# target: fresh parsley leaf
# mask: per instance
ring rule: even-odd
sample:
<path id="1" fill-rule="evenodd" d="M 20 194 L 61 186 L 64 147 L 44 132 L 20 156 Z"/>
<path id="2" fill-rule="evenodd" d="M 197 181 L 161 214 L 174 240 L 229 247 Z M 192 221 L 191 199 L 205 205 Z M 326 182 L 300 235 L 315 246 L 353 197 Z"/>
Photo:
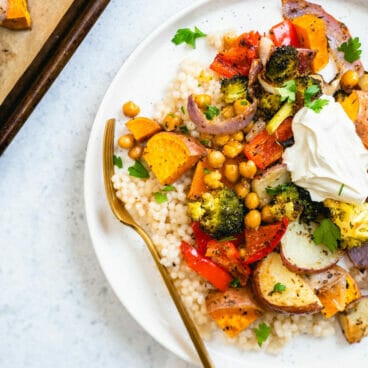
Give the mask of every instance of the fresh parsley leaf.
<path id="1" fill-rule="evenodd" d="M 207 35 L 201 31 L 198 27 L 194 27 L 194 31 L 193 32 L 190 28 L 186 28 L 178 29 L 175 35 L 171 40 L 174 44 L 178 45 L 182 43 L 185 43 L 189 45 L 193 48 L 197 47 L 196 46 L 196 40 L 197 38 L 206 37 Z"/>
<path id="2" fill-rule="evenodd" d="M 179 126 L 179 128 L 180 132 L 184 134 L 188 134 L 189 132 L 189 130 L 187 126 L 186 125 L 183 125 Z"/>
<path id="3" fill-rule="evenodd" d="M 128 169 L 129 175 L 134 177 L 141 178 L 149 178 L 149 173 L 147 170 L 139 160 L 136 160 L 133 166 L 129 167 Z"/>
<path id="4" fill-rule="evenodd" d="M 229 287 L 235 288 L 239 288 L 241 287 L 240 280 L 238 278 L 234 278 L 231 282 L 230 280 Z"/>
<path id="5" fill-rule="evenodd" d="M 168 194 L 161 192 L 163 191 L 158 191 L 160 192 L 156 192 L 153 194 L 155 199 L 157 203 L 161 204 L 167 201 L 168 200 L 167 195 Z"/>
<path id="6" fill-rule="evenodd" d="M 347 42 L 343 42 L 338 48 L 338 51 L 342 51 L 344 54 L 344 59 L 349 62 L 351 63 L 359 59 L 360 59 L 361 54 L 362 52 L 361 47 L 361 43 L 358 37 L 354 37 L 356 38 L 350 38 Z"/>
<path id="7" fill-rule="evenodd" d="M 341 184 L 340 188 L 339 189 L 338 194 L 340 197 L 342 193 L 344 188 L 345 184 Z"/>
<path id="8" fill-rule="evenodd" d="M 180 111 L 181 109 L 182 114 L 185 115 L 186 111 L 185 113 L 185 109 L 184 106 L 181 106 Z"/>
<path id="9" fill-rule="evenodd" d="M 324 106 L 325 106 L 330 102 L 326 99 L 322 99 L 320 98 L 312 101 L 313 97 L 315 97 L 320 91 L 320 90 L 319 86 L 315 85 L 311 85 L 305 90 L 304 97 L 304 103 L 306 107 L 311 109 L 317 113 L 318 113 L 322 110 Z"/>
<path id="10" fill-rule="evenodd" d="M 285 101 L 286 100 L 289 102 L 295 102 L 296 96 L 297 88 L 295 80 L 290 80 L 286 82 L 285 82 L 281 88 L 277 88 L 277 89 L 281 96 L 281 101 Z"/>
<path id="11" fill-rule="evenodd" d="M 114 166 L 116 166 L 121 169 L 122 167 L 123 169 L 123 162 L 121 157 L 114 155 L 113 158 L 113 162 Z"/>
<path id="12" fill-rule="evenodd" d="M 162 192 L 170 192 L 175 190 L 175 187 L 173 185 L 169 185 L 167 184 L 163 187 Z"/>
<path id="13" fill-rule="evenodd" d="M 271 330 L 270 326 L 269 326 L 265 323 L 262 322 L 258 327 L 254 329 L 255 334 L 257 339 L 258 345 L 261 347 L 264 342 L 266 341 L 270 334 Z"/>
<path id="14" fill-rule="evenodd" d="M 247 100 L 241 100 L 240 103 L 242 106 L 247 106 L 248 104 Z"/>
<path id="15" fill-rule="evenodd" d="M 266 187 L 266 193 L 270 195 L 277 195 L 287 190 L 288 186 L 287 184 L 281 184 L 275 187 Z"/>
<path id="16" fill-rule="evenodd" d="M 286 286 L 283 284 L 279 282 L 278 282 L 274 285 L 273 292 L 273 293 L 276 292 L 282 293 L 283 292 L 286 290 Z"/>
<path id="17" fill-rule="evenodd" d="M 208 174 L 211 173 L 211 170 L 210 170 L 206 168 L 205 167 L 203 171 L 206 176 Z"/>
<path id="18" fill-rule="evenodd" d="M 200 143 L 205 146 L 208 146 L 210 142 L 208 141 L 210 140 L 201 140 Z"/>
<path id="19" fill-rule="evenodd" d="M 233 236 L 229 236 L 227 237 L 222 238 L 218 241 L 220 242 L 224 242 L 229 241 L 236 240 L 236 237 Z"/>
<path id="20" fill-rule="evenodd" d="M 313 240 L 317 245 L 322 244 L 326 245 L 332 253 L 336 250 L 338 246 L 338 242 L 341 238 L 341 233 L 339 227 L 333 223 L 330 219 L 323 219 L 319 225 L 313 233 Z"/>
<path id="21" fill-rule="evenodd" d="M 219 115 L 220 114 L 220 110 L 215 106 L 211 105 L 207 105 L 206 110 L 204 112 L 205 115 L 208 120 L 213 120 L 214 117 Z"/>

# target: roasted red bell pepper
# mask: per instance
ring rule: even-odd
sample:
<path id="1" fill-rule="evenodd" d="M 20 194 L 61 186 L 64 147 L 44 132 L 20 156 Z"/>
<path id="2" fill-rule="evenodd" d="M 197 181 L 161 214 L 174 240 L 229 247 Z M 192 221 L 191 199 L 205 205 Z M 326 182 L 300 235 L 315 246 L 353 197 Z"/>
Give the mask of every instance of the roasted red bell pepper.
<path id="1" fill-rule="evenodd" d="M 249 160 L 253 160 L 257 167 L 261 169 L 264 169 L 273 163 L 281 158 L 283 153 L 283 147 L 278 142 L 276 138 L 275 134 L 269 135 L 266 128 L 259 133 L 249 142 L 244 146 L 244 153 Z"/>
<path id="2" fill-rule="evenodd" d="M 247 284 L 248 276 L 250 275 L 251 271 L 248 265 L 245 264 L 242 260 L 238 249 L 233 242 L 229 241 L 224 241 L 212 240 L 208 242 L 206 256 L 211 258 L 211 260 L 229 272 L 233 276 L 239 280 L 241 286 L 245 286 Z"/>
<path id="3" fill-rule="evenodd" d="M 260 33 L 252 31 L 250 32 L 244 33 L 237 38 L 227 50 L 216 55 L 215 59 L 210 66 L 210 68 L 218 73 L 223 77 L 230 78 L 236 75 L 248 75 L 253 58 L 254 59 L 258 57 L 258 50 L 260 38 Z"/>
<path id="4" fill-rule="evenodd" d="M 209 234 L 205 233 L 200 227 L 200 225 L 198 221 L 192 223 L 192 228 L 194 236 L 195 241 L 197 246 L 197 248 L 200 254 L 205 255 L 206 253 L 207 248 L 207 244 L 212 238 Z"/>
<path id="5" fill-rule="evenodd" d="M 288 224 L 288 219 L 285 217 L 279 222 L 273 224 L 260 226 L 258 229 L 246 229 L 245 234 L 245 247 L 246 253 L 244 261 L 247 265 L 248 264 L 255 262 L 263 258 L 268 254 L 273 251 L 280 241 L 282 237 L 286 231 Z"/>
<path id="6" fill-rule="evenodd" d="M 276 140 L 279 142 L 284 142 L 292 138 L 293 136 L 292 126 L 292 122 L 293 118 L 291 117 L 289 117 L 285 119 L 277 129 L 275 133 Z"/>
<path id="7" fill-rule="evenodd" d="M 204 278 L 208 281 L 215 287 L 221 291 L 225 291 L 227 290 L 232 279 L 229 273 L 216 264 L 211 260 L 200 254 L 197 249 L 186 242 L 182 240 L 180 247 L 182 253 L 185 260 L 189 267 L 195 271 Z"/>
<path id="8" fill-rule="evenodd" d="M 276 46 L 290 46 L 299 47 L 298 37 L 293 24 L 290 20 L 284 20 L 271 28 L 269 33 L 271 38 L 273 42 Z"/>

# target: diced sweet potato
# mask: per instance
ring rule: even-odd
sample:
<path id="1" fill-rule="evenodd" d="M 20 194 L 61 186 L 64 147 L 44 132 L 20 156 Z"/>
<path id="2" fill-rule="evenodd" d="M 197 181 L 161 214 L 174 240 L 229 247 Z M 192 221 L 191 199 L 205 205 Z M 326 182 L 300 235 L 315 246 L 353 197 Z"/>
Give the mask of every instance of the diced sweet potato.
<path id="1" fill-rule="evenodd" d="M 152 136 L 161 130 L 161 126 L 155 121 L 149 118 L 143 117 L 138 117 L 130 120 L 126 123 L 126 125 L 129 130 L 133 135 L 136 140 L 136 141 L 140 142 L 145 140 Z"/>
<path id="2" fill-rule="evenodd" d="M 195 169 L 191 184 L 190 189 L 188 193 L 188 199 L 191 200 L 196 200 L 201 197 L 201 196 L 207 189 L 207 187 L 204 180 L 205 172 L 206 169 L 208 165 L 206 157 L 204 160 L 198 161 L 198 162 Z"/>
<path id="3" fill-rule="evenodd" d="M 7 0 L 7 9 L 5 18 L 1 24 L 3 26 L 12 29 L 27 29 L 31 27 L 31 17 L 28 9 L 26 0 Z"/>
<path id="4" fill-rule="evenodd" d="M 143 157 L 159 181 L 161 185 L 171 184 L 178 180 L 182 175 L 196 164 L 200 158 L 205 156 L 207 152 L 205 148 L 194 140 L 194 139 L 184 135 L 170 132 L 161 132 L 156 134 L 148 140 L 147 145 L 144 151 Z"/>
<path id="5" fill-rule="evenodd" d="M 326 66 L 329 60 L 328 46 L 328 42 L 326 34 L 326 28 L 323 19 L 311 14 L 304 14 L 292 20 L 297 34 L 300 46 L 311 49 L 317 52 L 315 57 L 312 62 L 312 68 L 314 72 L 318 72 Z"/>
<path id="6" fill-rule="evenodd" d="M 229 289 L 225 292 L 210 292 L 206 299 L 207 310 L 209 314 L 223 331 L 230 337 L 236 337 L 241 331 L 245 329 L 263 313 L 263 311 L 256 303 L 251 292 L 248 288 L 240 288 L 238 289 Z"/>

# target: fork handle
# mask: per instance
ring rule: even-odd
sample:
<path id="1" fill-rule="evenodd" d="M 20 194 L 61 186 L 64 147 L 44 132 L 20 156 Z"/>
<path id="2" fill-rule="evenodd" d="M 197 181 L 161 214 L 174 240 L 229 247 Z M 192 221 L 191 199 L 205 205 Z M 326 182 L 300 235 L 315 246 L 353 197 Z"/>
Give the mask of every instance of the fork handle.
<path id="1" fill-rule="evenodd" d="M 160 262 L 161 258 L 157 249 L 150 237 L 148 235 L 141 227 L 138 226 L 134 228 L 141 236 L 145 242 L 149 249 L 152 256 L 169 292 L 174 302 L 184 324 L 191 339 L 202 363 L 204 368 L 215 368 L 210 358 L 205 345 L 199 333 L 197 328 L 184 305 L 179 293 L 172 280 L 166 267 Z"/>

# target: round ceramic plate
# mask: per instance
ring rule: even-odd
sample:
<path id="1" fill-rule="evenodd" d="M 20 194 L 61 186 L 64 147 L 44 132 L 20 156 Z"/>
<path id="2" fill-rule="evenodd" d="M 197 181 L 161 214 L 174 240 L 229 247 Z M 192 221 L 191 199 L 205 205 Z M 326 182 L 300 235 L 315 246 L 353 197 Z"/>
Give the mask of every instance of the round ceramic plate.
<path id="1" fill-rule="evenodd" d="M 86 159 L 85 176 L 85 200 L 88 225 L 97 256 L 108 280 L 118 297 L 127 309 L 143 328 L 165 347 L 184 359 L 195 364 L 199 364 L 195 351 L 151 258 L 142 241 L 130 228 L 122 226 L 113 216 L 106 200 L 103 183 L 101 150 L 104 124 L 107 119 L 113 117 L 123 125 L 123 120 L 120 109 L 123 101 L 134 100 L 142 107 L 142 116 L 150 116 L 154 105 L 164 93 L 166 87 L 177 71 L 181 60 L 188 57 L 209 64 L 216 52 L 207 46 L 205 39 L 197 39 L 197 49 L 192 49 L 184 45 L 176 46 L 170 41 L 177 29 L 197 26 L 206 33 L 234 29 L 238 32 L 251 30 L 266 31 L 281 19 L 281 0 L 211 0 L 198 3 L 174 17 L 157 30 L 139 46 L 122 67 L 109 88 L 101 104 L 91 132 Z M 206 343 L 217 368 L 231 366 L 252 368 L 261 366 L 271 366 L 275 368 L 340 367 L 368 361 L 368 340 L 350 347 L 338 331 L 337 335 L 330 338 L 296 337 L 279 355 L 271 355 L 261 352 L 246 352 L 226 344 L 217 338 Z M 368 35 L 366 31 L 368 22 L 368 6 L 365 0 L 336 0 L 332 1 L 318 1 L 330 13 L 348 25 L 353 36 L 359 36 L 363 46 L 363 62 L 368 56 Z"/>

